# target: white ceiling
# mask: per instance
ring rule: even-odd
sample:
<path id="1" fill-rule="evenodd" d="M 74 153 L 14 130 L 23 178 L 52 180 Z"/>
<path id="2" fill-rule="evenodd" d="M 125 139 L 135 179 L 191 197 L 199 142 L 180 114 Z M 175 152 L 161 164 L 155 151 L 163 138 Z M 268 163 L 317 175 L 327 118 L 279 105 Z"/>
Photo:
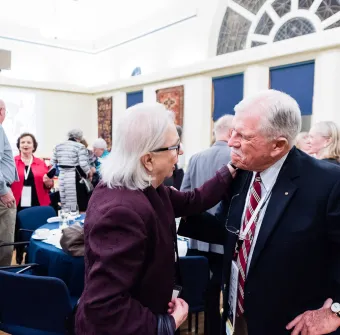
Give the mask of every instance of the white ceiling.
<path id="1" fill-rule="evenodd" d="M 144 29 L 159 29 L 162 22 L 169 24 L 185 18 L 195 12 L 195 0 L 73 0 L 0 0 L 0 37 L 57 45 L 65 47 L 92 51 L 102 47 L 107 47 L 114 42 L 119 42 L 119 35 L 126 37 L 126 32 L 130 31 L 134 34 L 143 34 L 149 32 Z M 155 22 L 154 26 L 149 24 Z M 106 45 L 102 44 L 104 40 Z"/>

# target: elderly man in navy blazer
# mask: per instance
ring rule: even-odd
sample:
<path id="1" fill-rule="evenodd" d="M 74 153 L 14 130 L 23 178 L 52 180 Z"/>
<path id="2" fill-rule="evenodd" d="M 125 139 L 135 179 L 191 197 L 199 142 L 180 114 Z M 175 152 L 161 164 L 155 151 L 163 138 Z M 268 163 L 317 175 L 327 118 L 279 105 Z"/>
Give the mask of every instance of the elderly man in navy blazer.
<path id="1" fill-rule="evenodd" d="M 250 335 L 312 335 L 327 334 L 336 330 L 340 313 L 340 271 L 340 168 L 313 158 L 294 147 L 294 141 L 301 128 L 301 113 L 296 100 L 281 92 L 269 90 L 244 100 L 235 107 L 234 128 L 229 142 L 232 162 L 239 170 L 233 185 L 233 196 L 229 202 L 223 202 L 215 216 L 207 214 L 188 218 L 181 224 L 179 234 L 215 243 L 225 243 L 224 275 L 223 295 L 224 301 L 221 334 Z"/>

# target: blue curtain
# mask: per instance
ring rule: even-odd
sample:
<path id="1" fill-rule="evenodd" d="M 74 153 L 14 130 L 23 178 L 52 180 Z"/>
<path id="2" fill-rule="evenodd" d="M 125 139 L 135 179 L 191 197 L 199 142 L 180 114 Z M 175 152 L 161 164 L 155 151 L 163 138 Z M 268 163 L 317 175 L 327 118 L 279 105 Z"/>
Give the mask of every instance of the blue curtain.
<path id="1" fill-rule="evenodd" d="M 299 63 L 270 69 L 270 78 L 271 88 L 282 91 L 290 95 L 297 100 L 301 110 L 302 115 L 311 115 L 312 113 L 313 94 L 314 80 L 314 62 L 308 62 L 304 63 Z"/>
<path id="2" fill-rule="evenodd" d="M 137 92 L 133 92 L 127 93 L 127 108 L 131 107 L 139 103 L 143 102 L 143 91 L 135 91 Z"/>
<path id="3" fill-rule="evenodd" d="M 226 114 L 234 114 L 234 108 L 236 104 L 240 102 L 243 98 L 243 91 L 244 77 L 243 73 L 224 77 L 213 78 L 214 98 L 214 105 L 213 120 L 215 121 L 222 116 Z"/>

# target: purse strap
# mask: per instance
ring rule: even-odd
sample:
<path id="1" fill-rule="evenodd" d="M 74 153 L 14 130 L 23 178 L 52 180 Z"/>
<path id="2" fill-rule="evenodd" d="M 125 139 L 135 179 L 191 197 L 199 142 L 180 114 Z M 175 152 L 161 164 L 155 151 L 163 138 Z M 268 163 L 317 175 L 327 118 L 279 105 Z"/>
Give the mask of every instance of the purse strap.
<path id="1" fill-rule="evenodd" d="M 176 230 L 172 229 L 174 243 L 174 247 L 176 256 L 176 278 L 178 281 L 178 285 L 182 286 L 182 280 L 180 268 L 180 263 L 179 265 L 180 260 L 178 250 L 178 244 L 177 237 L 176 228 L 174 229 Z M 176 227 L 176 225 L 174 226 Z"/>
<path id="2" fill-rule="evenodd" d="M 76 166 L 75 169 L 81 181 L 82 178 L 83 180 L 83 177 L 78 170 Z"/>

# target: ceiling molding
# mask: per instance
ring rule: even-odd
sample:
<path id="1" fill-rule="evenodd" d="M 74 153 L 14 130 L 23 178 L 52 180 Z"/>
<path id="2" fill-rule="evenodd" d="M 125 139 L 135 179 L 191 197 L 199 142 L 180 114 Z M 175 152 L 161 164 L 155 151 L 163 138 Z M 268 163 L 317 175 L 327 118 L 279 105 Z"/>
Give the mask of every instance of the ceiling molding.
<path id="1" fill-rule="evenodd" d="M 153 34 L 169 28 L 195 18 L 197 17 L 196 11 L 195 13 L 180 19 L 171 22 L 167 24 L 146 32 L 116 43 L 92 50 L 84 48 L 74 48 L 56 44 L 36 41 L 29 39 L 25 39 L 17 38 L 9 36 L 1 36 L 0 34 L 0 39 L 8 40 L 18 42 L 41 46 L 63 50 L 81 53 L 95 55 L 102 53 L 129 43 Z"/>

